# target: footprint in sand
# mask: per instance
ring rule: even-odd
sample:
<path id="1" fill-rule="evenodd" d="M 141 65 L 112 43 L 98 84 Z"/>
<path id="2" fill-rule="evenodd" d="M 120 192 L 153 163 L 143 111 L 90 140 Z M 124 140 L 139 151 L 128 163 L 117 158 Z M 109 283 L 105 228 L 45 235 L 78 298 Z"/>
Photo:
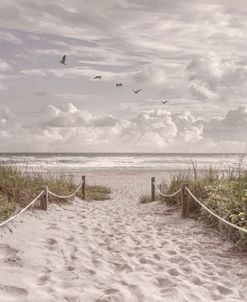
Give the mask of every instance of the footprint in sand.
<path id="1" fill-rule="evenodd" d="M 71 236 L 65 240 L 68 242 L 74 242 L 75 240 L 76 239 L 72 236 Z"/>
<path id="2" fill-rule="evenodd" d="M 203 285 L 203 283 L 199 277 L 195 276 L 194 275 L 191 279 L 191 282 L 195 284 L 195 285 L 199 285 L 197 286 Z"/>
<path id="3" fill-rule="evenodd" d="M 171 276 L 178 276 L 181 274 L 175 269 L 169 269 L 168 272 Z"/>
<path id="4" fill-rule="evenodd" d="M 0 247 L 0 261 L 2 260 L 3 262 L 12 266 L 14 266 L 21 267 L 22 265 L 21 259 L 19 255 L 18 254 L 19 251 L 13 248 L 7 244 L 1 244 Z"/>
<path id="5" fill-rule="evenodd" d="M 73 260 L 74 260 L 78 259 L 77 255 L 76 255 L 78 251 L 78 247 L 77 246 L 73 246 L 73 249 L 70 255 L 70 259 Z"/>
<path id="6" fill-rule="evenodd" d="M 223 295 L 228 295 L 233 293 L 234 292 L 230 289 L 223 286 L 217 286 L 217 288 L 220 294 Z"/>
<path id="7" fill-rule="evenodd" d="M 58 230 L 59 229 L 56 223 L 51 223 L 47 228 L 47 230 Z"/>
<path id="8" fill-rule="evenodd" d="M 155 263 L 153 261 L 146 257 L 141 257 L 139 260 L 140 263 L 144 264 L 148 264 L 152 265 Z"/>
<path id="9" fill-rule="evenodd" d="M 96 298 L 96 302 L 108 302 L 119 301 L 120 295 L 120 294 L 119 290 L 112 288 L 105 290 L 104 294 L 97 299 Z"/>
<path id="10" fill-rule="evenodd" d="M 56 247 L 57 241 L 55 239 L 51 238 L 50 238 L 46 240 L 46 246 L 48 250 L 52 251 L 56 249 Z"/>
<path id="11" fill-rule="evenodd" d="M 11 301 L 15 301 L 16 297 L 18 297 L 19 300 L 17 301 L 22 301 L 19 299 L 23 299 L 27 297 L 28 293 L 26 289 L 19 287 L 13 286 L 9 286 L 0 284 L 0 293 L 1 301 L 10 301 L 11 298 Z"/>
<path id="12" fill-rule="evenodd" d="M 156 277 L 157 285 L 160 288 L 166 288 L 171 287 L 175 285 L 169 278 L 158 277 L 157 279 Z"/>
<path id="13" fill-rule="evenodd" d="M 6 257 L 6 256 L 15 255 L 18 253 L 18 250 L 15 249 L 10 246 L 11 245 L 5 244 L 0 244 L 0 252 L 1 252 L 0 256 L 0 260 Z"/>
<path id="14" fill-rule="evenodd" d="M 48 281 L 52 281 L 51 280 L 50 274 L 52 273 L 52 270 L 50 268 L 46 267 L 42 270 L 41 274 L 38 279 L 37 284 L 43 286 L 41 285 L 45 285 Z"/>
<path id="15" fill-rule="evenodd" d="M 153 256 L 156 261 L 160 261 L 161 260 L 161 256 L 159 256 L 156 252 Z"/>

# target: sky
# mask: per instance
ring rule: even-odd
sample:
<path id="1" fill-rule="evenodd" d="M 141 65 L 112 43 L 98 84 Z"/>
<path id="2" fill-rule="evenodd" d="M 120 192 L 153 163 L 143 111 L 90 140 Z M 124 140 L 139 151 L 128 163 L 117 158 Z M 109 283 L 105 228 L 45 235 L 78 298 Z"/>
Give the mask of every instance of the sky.
<path id="1" fill-rule="evenodd" d="M 0 152 L 247 152 L 247 4 L 246 0 L 97 0 L 0 0 Z M 66 54 L 66 66 L 58 62 Z M 133 89 L 143 89 L 138 94 L 134 94 Z M 116 83 L 123 83 L 122 87 L 116 87 Z M 99 74 L 103 79 L 93 79 Z M 162 100 L 170 101 L 163 105 Z"/>

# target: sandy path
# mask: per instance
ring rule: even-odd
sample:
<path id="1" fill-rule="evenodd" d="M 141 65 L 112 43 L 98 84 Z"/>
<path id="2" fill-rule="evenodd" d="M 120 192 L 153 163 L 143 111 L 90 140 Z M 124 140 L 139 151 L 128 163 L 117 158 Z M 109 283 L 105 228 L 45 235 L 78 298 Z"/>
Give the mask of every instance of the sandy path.
<path id="1" fill-rule="evenodd" d="M 223 242 L 212 232 L 202 227 L 191 220 L 181 220 L 179 213 L 172 213 L 162 204 L 158 202 L 147 205 L 138 205 L 137 201 L 143 187 L 149 189 L 150 177 L 149 173 L 124 173 L 110 172 L 97 172 L 97 176 L 92 173 L 87 173 L 87 180 L 112 186 L 113 192 L 112 201 L 88 203 L 77 200 L 70 205 L 52 206 L 48 213 L 40 211 L 27 213 L 14 224 L 13 233 L 5 231 L 0 239 L 0 301 L 39 302 L 69 301 L 73 302 L 96 301 L 100 302 L 113 301 L 139 302 L 152 301 L 242 301 L 246 301 L 247 287 L 247 266 L 243 261 L 227 252 L 229 244 Z"/>

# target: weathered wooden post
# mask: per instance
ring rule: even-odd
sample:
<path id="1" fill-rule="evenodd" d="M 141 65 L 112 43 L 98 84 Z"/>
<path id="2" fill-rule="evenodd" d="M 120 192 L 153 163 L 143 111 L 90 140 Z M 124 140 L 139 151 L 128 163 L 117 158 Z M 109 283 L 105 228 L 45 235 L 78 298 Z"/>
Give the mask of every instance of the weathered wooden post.
<path id="1" fill-rule="evenodd" d="M 184 184 L 182 185 L 181 198 L 181 214 L 182 218 L 186 218 L 188 214 L 188 198 L 186 188 L 187 186 L 188 188 L 188 184 Z"/>
<path id="2" fill-rule="evenodd" d="M 151 177 L 151 201 L 155 201 L 155 177 Z"/>
<path id="3" fill-rule="evenodd" d="M 43 201 L 44 199 L 43 207 L 45 208 L 43 208 L 46 212 L 48 209 L 48 193 L 49 195 L 48 190 L 48 186 L 45 186 L 44 191 L 44 198 Z"/>
<path id="4" fill-rule="evenodd" d="M 83 183 L 81 188 L 82 192 L 82 199 L 85 199 L 85 195 L 86 181 L 86 177 L 84 176 L 82 176 L 82 181 Z"/>
<path id="5" fill-rule="evenodd" d="M 43 211 L 44 207 L 44 190 L 43 193 L 40 198 L 40 206 Z"/>
<path id="6" fill-rule="evenodd" d="M 47 211 L 48 207 L 48 188 L 46 185 L 44 188 L 43 194 L 41 195 L 41 199 L 40 206 L 41 204 L 41 209 Z"/>
<path id="7" fill-rule="evenodd" d="M 186 202 L 187 200 L 186 205 L 186 217 L 189 217 L 190 213 L 191 196 L 188 192 L 189 191 L 185 190 L 186 192 Z M 190 185 L 186 184 L 186 187 L 189 188 L 189 186 Z"/>

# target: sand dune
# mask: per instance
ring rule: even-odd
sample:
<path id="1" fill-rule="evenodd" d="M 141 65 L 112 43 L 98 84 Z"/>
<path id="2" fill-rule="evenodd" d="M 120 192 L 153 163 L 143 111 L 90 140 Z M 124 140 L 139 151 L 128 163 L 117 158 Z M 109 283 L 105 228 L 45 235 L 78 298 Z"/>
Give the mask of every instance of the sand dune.
<path id="1" fill-rule="evenodd" d="M 179 213 L 175 213 L 159 202 L 146 205 L 138 205 L 138 197 L 144 191 L 148 191 L 150 186 L 150 173 L 130 172 L 120 173 L 109 171 L 103 171 L 96 174 L 87 172 L 87 181 L 110 185 L 113 190 L 112 201 L 87 203 L 76 199 L 72 204 L 52 205 L 48 212 L 36 211 L 26 213 L 11 226 L 13 232 L 1 231 L 0 246 L 0 302 L 16 301 L 20 302 L 61 301 L 77 302 L 92 301 L 96 302 L 117 301 L 139 302 L 152 301 L 228 301 L 246 301 L 247 289 L 247 266 L 244 260 L 228 252 L 230 245 L 212 232 L 191 219 L 181 220 Z"/>

